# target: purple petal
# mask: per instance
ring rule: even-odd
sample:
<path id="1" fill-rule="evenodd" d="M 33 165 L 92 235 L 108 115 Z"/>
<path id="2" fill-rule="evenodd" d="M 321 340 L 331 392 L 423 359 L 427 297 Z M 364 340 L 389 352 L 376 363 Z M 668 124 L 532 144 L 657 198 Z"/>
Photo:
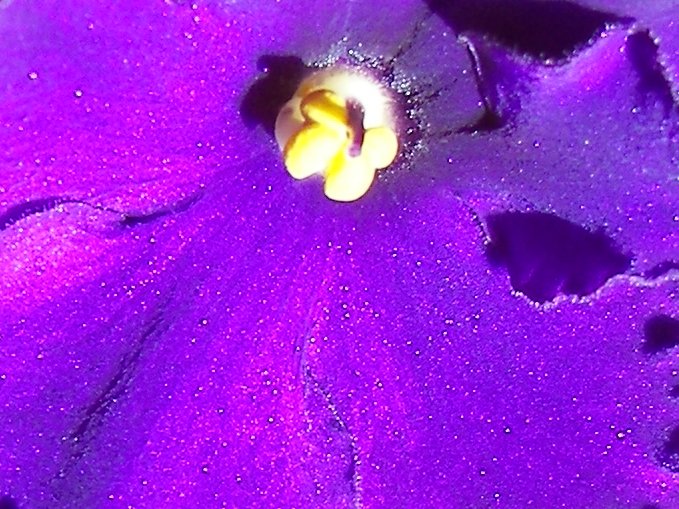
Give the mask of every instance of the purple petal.
<path id="1" fill-rule="evenodd" d="M 0 100 L 2 276 L 0 342 L 0 498 L 0 503 L 31 507 L 489 507 L 673 507 L 678 505 L 677 309 L 675 272 L 677 192 L 670 185 L 676 161 L 676 110 L 641 79 L 639 60 L 630 56 L 630 40 L 640 42 L 641 70 L 668 77 L 668 44 L 642 46 L 661 25 L 617 26 L 589 46 L 571 45 L 571 59 L 556 68 L 486 34 L 467 34 L 494 73 L 479 73 L 446 17 L 433 16 L 422 2 L 343 3 L 238 3 L 92 6 L 44 2 L 38 8 L 17 1 L 0 10 L 0 48 L 7 57 Z M 309 64 L 348 51 L 380 60 L 385 77 L 412 94 L 402 100 L 413 115 L 408 150 L 399 167 L 383 175 L 364 199 L 349 206 L 325 200 L 317 180 L 294 182 L 286 176 L 270 133 L 247 126 L 242 103 L 258 79 L 256 63 L 266 55 L 289 55 Z M 485 108 L 497 107 L 505 126 L 472 133 Z M 538 284 L 542 297 L 516 283 L 517 278 Z M 554 254 L 571 247 L 578 253 L 565 261 Z M 637 11 L 622 9 L 614 16 L 643 18 Z"/>
<path id="2" fill-rule="evenodd" d="M 595 230 L 604 229 L 628 256 L 634 258 L 634 272 L 641 275 L 654 273 L 655 269 L 676 259 L 678 194 L 672 180 L 676 168 L 677 106 L 667 102 L 666 89 L 646 88 L 633 59 L 629 56 L 631 36 L 624 30 L 614 30 L 571 62 L 559 67 L 540 68 L 535 63 L 518 61 L 513 65 L 529 67 L 522 87 L 516 86 L 513 91 L 518 97 L 506 128 L 468 139 L 464 152 L 449 149 L 449 172 L 456 179 L 455 188 L 464 198 L 493 195 L 499 209 L 513 208 L 546 211 Z"/>

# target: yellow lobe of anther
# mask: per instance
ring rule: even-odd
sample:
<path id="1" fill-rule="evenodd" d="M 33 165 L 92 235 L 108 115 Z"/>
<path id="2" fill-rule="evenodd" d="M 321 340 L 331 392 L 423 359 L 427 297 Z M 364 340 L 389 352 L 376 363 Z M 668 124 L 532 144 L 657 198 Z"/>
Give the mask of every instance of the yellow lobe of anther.
<path id="1" fill-rule="evenodd" d="M 301 129 L 290 138 L 284 150 L 285 163 L 288 171 L 294 179 L 303 179 L 318 173 L 323 174 L 337 153 L 341 151 L 346 143 L 346 139 L 338 134 L 336 130 L 330 129 L 323 124 L 312 123 Z"/>
<path id="2" fill-rule="evenodd" d="M 361 156 L 353 157 L 340 153 L 333 161 L 327 171 L 324 186 L 324 192 L 327 197 L 335 201 L 348 202 L 357 200 L 367 192 L 373 182 L 375 174 L 375 168 L 370 165 L 369 160 Z"/>
<path id="3" fill-rule="evenodd" d="M 377 85 L 364 76 L 340 74 L 323 70 L 303 82 L 295 96 L 281 110 L 276 122 L 276 137 L 283 150 L 285 164 L 290 175 L 296 179 L 303 179 L 318 173 L 325 177 L 324 192 L 328 198 L 338 201 L 355 201 L 366 193 L 374 180 L 376 170 L 385 168 L 394 161 L 398 153 L 398 140 L 395 132 L 389 125 L 379 125 L 380 118 L 389 123 L 391 118 L 386 95 L 377 89 Z M 347 99 L 347 92 L 351 92 L 351 98 L 365 113 L 363 125 L 356 125 L 356 119 L 351 119 Z M 357 84 L 355 93 L 349 85 L 355 80 Z"/>
<path id="4" fill-rule="evenodd" d="M 314 122 L 325 126 L 335 131 L 340 135 L 345 137 L 349 135 L 348 122 L 348 113 L 345 101 L 335 94 L 327 90 L 317 90 L 310 93 L 303 98 L 300 104 L 300 109 L 303 116 L 307 122 Z"/>
<path id="5" fill-rule="evenodd" d="M 301 129 L 291 136 L 284 149 L 285 163 L 289 173 L 296 179 L 303 179 L 317 173 L 324 173 L 333 159 L 345 147 L 349 140 L 347 109 L 340 98 L 328 90 L 316 90 L 303 98 L 300 104 L 300 110 L 304 119 Z"/>
<path id="6" fill-rule="evenodd" d="M 396 134 L 392 129 L 383 126 L 365 130 L 362 148 L 362 152 L 369 160 L 371 165 L 378 169 L 384 169 L 394 161 L 398 153 L 398 142 Z"/>

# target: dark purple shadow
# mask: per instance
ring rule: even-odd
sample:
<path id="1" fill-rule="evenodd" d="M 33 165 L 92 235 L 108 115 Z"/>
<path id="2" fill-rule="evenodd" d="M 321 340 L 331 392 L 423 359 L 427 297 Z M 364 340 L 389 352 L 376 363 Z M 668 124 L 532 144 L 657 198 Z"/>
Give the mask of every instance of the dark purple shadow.
<path id="1" fill-rule="evenodd" d="M 631 34 L 627 39 L 627 53 L 639 77 L 638 90 L 642 98 L 650 97 L 662 106 L 667 116 L 674 105 L 671 86 L 663 72 L 658 60 L 658 47 L 647 30 Z"/>
<path id="2" fill-rule="evenodd" d="M 510 276 L 512 287 L 538 302 L 550 301 L 559 294 L 569 294 L 581 296 L 591 294 L 599 288 L 611 277 L 625 272 L 631 266 L 631 259 L 617 249 L 611 239 L 599 232 L 593 232 L 554 215 L 537 212 L 509 212 L 490 216 L 487 221 L 491 241 L 487 253 L 492 262 L 507 268 Z"/>
<path id="3" fill-rule="evenodd" d="M 276 118 L 283 105 L 293 96 L 302 80 L 310 70 L 299 57 L 287 55 L 264 55 L 258 59 L 258 67 L 263 74 L 247 91 L 240 104 L 240 114 L 248 128 L 260 125 L 265 128 L 267 132 L 273 135 Z"/>
<path id="4" fill-rule="evenodd" d="M 433 11 L 440 16 L 458 33 L 471 31 L 487 35 L 509 47 L 541 59 L 558 59 L 566 57 L 589 42 L 596 35 L 604 31 L 607 25 L 631 23 L 632 19 L 619 16 L 612 13 L 590 9 L 567 1 L 515 0 L 429 0 L 428 3 Z"/>
<path id="5" fill-rule="evenodd" d="M 670 433 L 664 445 L 659 454 L 659 461 L 663 467 L 675 473 L 679 473 L 679 426 L 676 426 Z"/>
<path id="6" fill-rule="evenodd" d="M 645 341 L 643 349 L 646 353 L 653 354 L 679 346 L 679 320 L 666 315 L 659 314 L 648 319 L 644 325 L 644 331 Z"/>

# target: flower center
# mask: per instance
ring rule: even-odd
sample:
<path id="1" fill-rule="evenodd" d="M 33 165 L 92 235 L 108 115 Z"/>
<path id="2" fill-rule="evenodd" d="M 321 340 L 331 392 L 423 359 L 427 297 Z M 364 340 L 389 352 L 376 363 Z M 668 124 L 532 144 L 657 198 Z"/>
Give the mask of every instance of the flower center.
<path id="1" fill-rule="evenodd" d="M 317 173 L 324 177 L 324 192 L 328 198 L 338 201 L 353 201 L 363 196 L 369 189 L 375 177 L 376 170 L 386 168 L 396 159 L 399 146 L 393 119 L 393 107 L 390 98 L 381 85 L 355 70 L 345 68 L 320 70 L 303 81 L 294 96 L 283 106 L 276 119 L 275 134 L 283 153 L 286 168 L 294 179 L 304 179 Z"/>

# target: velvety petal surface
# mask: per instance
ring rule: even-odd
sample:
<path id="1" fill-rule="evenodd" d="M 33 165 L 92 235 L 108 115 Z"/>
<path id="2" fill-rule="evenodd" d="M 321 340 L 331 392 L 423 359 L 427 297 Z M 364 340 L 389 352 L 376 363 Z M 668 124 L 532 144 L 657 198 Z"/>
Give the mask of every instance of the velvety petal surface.
<path id="1" fill-rule="evenodd" d="M 672 66 L 675 38 L 668 34 L 666 45 L 653 39 L 654 30 L 672 30 L 668 17 L 677 12 L 668 5 L 638 22 L 632 17 L 635 12 L 621 8 L 604 18 L 618 25 L 607 29 L 603 26 L 588 35 L 584 31 L 579 44 L 556 32 L 555 37 L 565 52 L 559 59 L 556 43 L 542 44 L 541 39 L 522 39 L 528 30 L 548 31 L 555 15 L 570 12 L 586 21 L 592 16 L 573 4 L 555 13 L 552 7 L 566 2 L 509 2 L 535 12 L 534 20 L 512 20 L 506 25 L 485 22 L 489 12 L 477 6 L 476 17 L 458 9 L 455 2 L 432 2 L 434 9 L 464 37 L 474 56 L 481 87 L 495 124 L 478 124 L 475 135 L 456 142 L 446 136 L 442 153 L 436 159 L 443 176 L 465 199 L 472 200 L 474 195 L 491 195 L 502 212 L 512 208 L 552 213 L 593 230 L 604 231 L 632 261 L 631 272 L 653 277 L 677 266 L 678 197 L 676 172 L 679 162 L 679 110 L 672 94 L 674 84 L 668 70 Z M 499 43 L 513 37 L 520 42 L 514 47 Z M 446 96 L 441 103 L 451 103 Z"/>
<path id="2" fill-rule="evenodd" d="M 480 30 L 460 30 L 449 13 L 422 2 L 249 2 L 109 4 L 104 7 L 44 2 L 37 6 L 17 1 L 0 8 L 0 47 L 8 56 L 0 92 L 0 236 L 3 277 L 0 340 L 0 498 L 8 507 L 457 507 L 672 508 L 679 504 L 678 316 L 676 262 L 676 106 L 643 85 L 630 45 L 653 50 L 622 20 L 556 67 Z M 405 92 L 407 153 L 359 203 L 341 205 L 324 199 L 319 180 L 296 182 L 287 176 L 267 125 L 276 97 L 256 66 L 294 74 L 296 58 L 308 65 L 343 55 L 362 62 L 395 88 Z M 497 106 L 501 124 L 483 128 L 483 112 Z"/>

